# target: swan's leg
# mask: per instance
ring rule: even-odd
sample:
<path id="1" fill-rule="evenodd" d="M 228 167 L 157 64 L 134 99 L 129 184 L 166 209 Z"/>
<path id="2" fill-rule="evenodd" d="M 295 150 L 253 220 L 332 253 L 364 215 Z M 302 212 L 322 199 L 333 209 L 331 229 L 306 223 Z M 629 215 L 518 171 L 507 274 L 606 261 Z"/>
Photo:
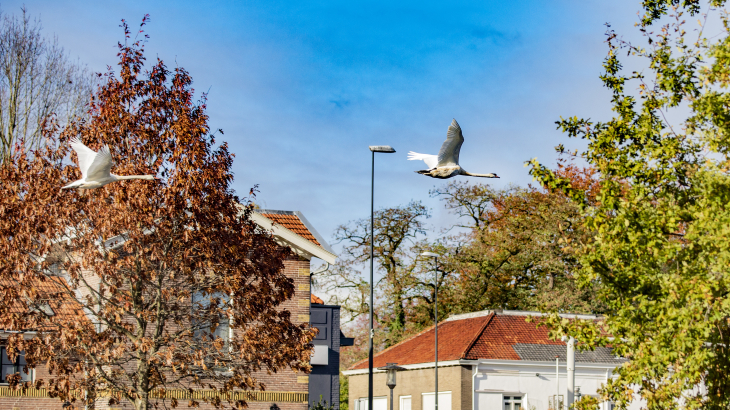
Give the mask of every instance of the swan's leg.
<path id="1" fill-rule="evenodd" d="M 81 188 L 79 188 L 78 191 L 81 197 L 85 196 L 86 192 L 86 190 Z"/>

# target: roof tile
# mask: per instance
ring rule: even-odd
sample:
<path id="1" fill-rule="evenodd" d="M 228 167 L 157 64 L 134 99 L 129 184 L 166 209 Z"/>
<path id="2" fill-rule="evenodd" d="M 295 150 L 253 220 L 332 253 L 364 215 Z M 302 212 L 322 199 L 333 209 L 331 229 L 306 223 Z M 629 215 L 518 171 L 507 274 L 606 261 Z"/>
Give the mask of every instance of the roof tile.
<path id="1" fill-rule="evenodd" d="M 321 245 L 300 219 L 295 215 L 291 215 L 275 213 L 262 213 L 260 214 L 273 222 L 301 236 L 319 246 Z"/>
<path id="2" fill-rule="evenodd" d="M 460 320 L 443 322 L 439 324 L 438 332 L 439 352 L 439 361 L 456 360 L 462 358 L 463 353 L 469 346 L 473 339 L 474 335 L 482 329 L 489 316 L 482 316 Z M 389 361 L 400 365 L 430 362 L 434 362 L 434 349 L 435 345 L 434 326 L 404 341 L 385 350 L 374 357 L 374 367 L 385 366 Z M 368 361 L 364 360 L 354 365 L 352 369 L 362 369 L 368 367 Z"/>

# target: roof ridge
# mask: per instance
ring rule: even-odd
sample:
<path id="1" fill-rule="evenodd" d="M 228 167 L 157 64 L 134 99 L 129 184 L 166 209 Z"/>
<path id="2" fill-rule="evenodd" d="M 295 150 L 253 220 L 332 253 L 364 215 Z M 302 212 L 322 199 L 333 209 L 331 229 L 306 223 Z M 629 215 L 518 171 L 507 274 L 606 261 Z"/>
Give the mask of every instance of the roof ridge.
<path id="1" fill-rule="evenodd" d="M 527 316 L 542 317 L 549 316 L 552 312 L 529 311 L 511 310 L 500 310 L 502 309 L 496 311 L 498 315 L 503 316 Z M 562 318 L 572 319 L 589 320 L 593 320 L 602 319 L 603 315 L 587 314 L 565 313 L 558 313 L 558 316 Z"/>
<path id="2" fill-rule="evenodd" d="M 478 317 L 487 316 L 490 314 L 497 312 L 501 312 L 501 309 L 493 310 L 488 309 L 486 310 L 457 314 L 449 316 L 444 322 L 448 321 L 461 320 Z"/>
<path id="3" fill-rule="evenodd" d="M 476 342 L 481 336 L 485 330 L 487 326 L 491 323 L 493 319 L 496 315 L 494 312 L 487 316 L 487 319 L 483 325 L 480 329 L 475 335 L 464 351 L 461 355 L 461 359 L 465 359 L 468 353 Z"/>
<path id="4" fill-rule="evenodd" d="M 256 209 L 253 211 L 262 214 L 271 214 L 290 215 L 295 215 L 294 211 L 279 210 L 267 209 Z"/>

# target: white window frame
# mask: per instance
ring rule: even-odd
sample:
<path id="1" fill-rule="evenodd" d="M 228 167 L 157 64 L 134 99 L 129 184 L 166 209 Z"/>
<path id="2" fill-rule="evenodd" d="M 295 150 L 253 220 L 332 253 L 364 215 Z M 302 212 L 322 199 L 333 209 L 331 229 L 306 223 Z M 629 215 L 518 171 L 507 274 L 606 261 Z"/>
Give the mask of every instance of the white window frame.
<path id="1" fill-rule="evenodd" d="M 368 410 L 367 401 L 368 403 L 368 397 L 361 397 L 356 400 L 355 403 L 356 410 Z M 374 404 L 376 402 L 374 401 L 381 399 L 386 401 L 386 410 L 388 407 L 388 400 L 387 396 L 374 396 L 373 399 Z M 375 405 L 373 408 L 375 409 Z"/>
<path id="2" fill-rule="evenodd" d="M 404 408 L 403 404 L 405 399 L 408 399 L 409 403 L 410 402 L 408 410 L 412 410 L 412 395 L 403 395 L 399 396 L 399 405 L 398 410 L 404 410 Z"/>
<path id="3" fill-rule="evenodd" d="M 525 409 L 526 395 L 522 394 L 523 395 L 503 395 L 502 400 L 502 407 L 504 410 L 506 404 L 510 404 L 510 410 L 516 410 L 514 405 L 519 403 L 521 409 Z M 520 398 L 517 401 L 516 398 Z M 506 398 L 510 398 L 509 400 Z"/>
<path id="4" fill-rule="evenodd" d="M 452 410 L 453 408 L 453 396 L 452 391 L 439 391 L 439 398 L 440 398 L 447 395 L 449 396 L 449 400 L 451 407 L 447 410 Z M 419 410 L 424 410 L 425 401 L 425 397 L 430 396 L 435 396 L 435 392 L 423 392 L 425 393 L 421 393 L 422 398 L 421 401 L 421 409 Z M 444 409 L 440 406 L 439 405 L 439 410 L 443 410 Z"/>

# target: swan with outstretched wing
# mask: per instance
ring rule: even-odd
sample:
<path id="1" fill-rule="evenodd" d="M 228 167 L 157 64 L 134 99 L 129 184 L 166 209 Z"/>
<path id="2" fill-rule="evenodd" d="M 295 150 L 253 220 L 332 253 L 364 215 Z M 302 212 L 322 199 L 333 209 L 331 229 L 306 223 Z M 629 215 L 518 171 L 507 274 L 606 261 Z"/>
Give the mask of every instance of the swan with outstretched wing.
<path id="1" fill-rule="evenodd" d="M 82 174 L 82 178 L 71 183 L 60 189 L 94 189 L 99 188 L 116 181 L 137 179 L 148 180 L 154 180 L 159 179 L 152 175 L 138 175 L 124 176 L 116 175 L 111 173 L 112 159 L 109 148 L 106 144 L 97 152 L 93 151 L 82 143 L 78 138 L 73 138 L 70 143 L 71 147 L 76 151 L 78 158 L 78 162 L 79 168 Z"/>
<path id="2" fill-rule="evenodd" d="M 491 173 L 485 174 L 470 173 L 463 169 L 459 164 L 459 153 L 464 140 L 461 128 L 454 118 L 448 129 L 446 139 L 442 145 L 438 155 L 424 154 L 417 153 L 412 151 L 408 153 L 408 160 L 423 160 L 429 169 L 416 171 L 417 173 L 429 176 L 434 178 L 445 179 L 460 175 L 490 178 L 500 178 L 495 174 Z"/>

